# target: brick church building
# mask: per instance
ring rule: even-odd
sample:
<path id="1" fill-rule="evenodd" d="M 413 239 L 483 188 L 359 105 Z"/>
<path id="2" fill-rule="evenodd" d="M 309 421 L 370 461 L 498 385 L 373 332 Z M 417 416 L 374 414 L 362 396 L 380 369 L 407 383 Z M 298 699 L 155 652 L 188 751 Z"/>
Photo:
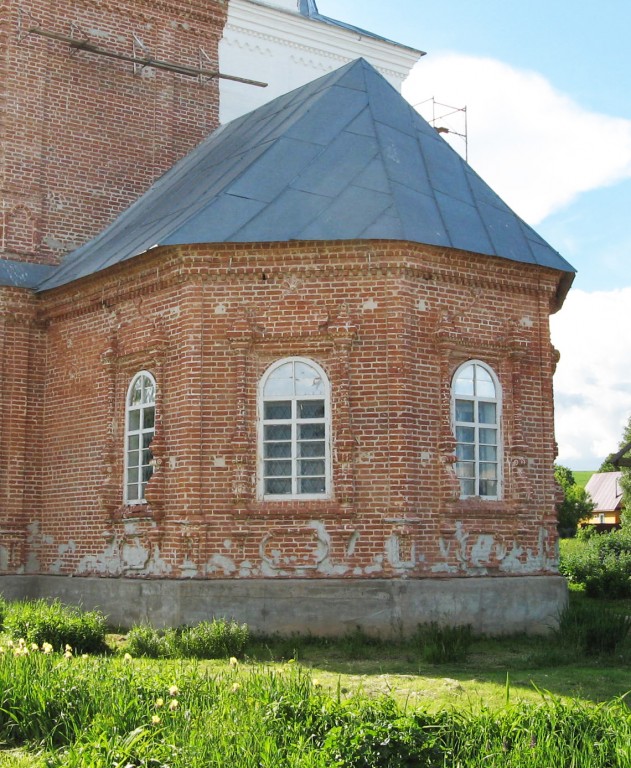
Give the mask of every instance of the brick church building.
<path id="1" fill-rule="evenodd" d="M 357 627 L 379 634 L 410 632 L 421 622 L 470 623 L 484 632 L 543 631 L 555 621 L 566 594 L 557 570 L 552 379 L 557 355 L 550 342 L 549 315 L 559 309 L 573 277 L 573 268 L 512 211 L 400 96 L 393 82 L 420 54 L 320 15 L 313 0 L 271 2 L 178 0 L 75 0 L 60 7 L 45 0 L 10 2 L 1 23 L 2 199 L 0 274 L 0 590 L 6 597 L 51 596 L 102 608 L 115 623 L 181 624 L 216 615 L 237 617 L 258 630 L 340 633 Z M 219 126 L 223 80 L 246 93 L 258 88 L 253 60 L 267 43 L 243 44 L 243 70 L 223 73 L 221 45 L 243 33 L 247 13 L 265 14 L 270 28 L 309 29 L 309 55 L 324 72 Z M 297 43 L 276 41 L 279 73 L 291 66 Z M 328 37 L 349 42 L 348 64 L 332 53 Z"/>

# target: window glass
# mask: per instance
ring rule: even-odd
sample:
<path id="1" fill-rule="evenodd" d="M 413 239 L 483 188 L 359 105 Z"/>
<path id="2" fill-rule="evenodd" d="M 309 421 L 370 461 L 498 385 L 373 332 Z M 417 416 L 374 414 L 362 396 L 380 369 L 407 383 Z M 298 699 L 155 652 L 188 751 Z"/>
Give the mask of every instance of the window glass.
<path id="1" fill-rule="evenodd" d="M 155 397 L 156 385 L 153 376 L 145 370 L 134 377 L 129 386 L 126 405 L 125 444 L 125 502 L 130 503 L 142 503 L 145 498 L 145 487 L 153 475 L 154 467 L 151 446 L 155 430 Z"/>
<path id="2" fill-rule="evenodd" d="M 262 498 L 323 496 L 330 493 L 331 476 L 329 439 L 330 421 L 330 391 L 328 379 L 320 367 L 313 362 L 299 358 L 293 358 L 276 363 L 263 377 L 260 386 L 259 470 Z"/>
<path id="3" fill-rule="evenodd" d="M 460 483 L 461 497 L 478 496 L 486 498 L 498 498 L 500 485 L 500 415 L 499 386 L 492 369 L 477 360 L 465 364 L 458 369 L 452 382 L 452 407 L 456 445 L 456 456 L 455 471 Z"/>

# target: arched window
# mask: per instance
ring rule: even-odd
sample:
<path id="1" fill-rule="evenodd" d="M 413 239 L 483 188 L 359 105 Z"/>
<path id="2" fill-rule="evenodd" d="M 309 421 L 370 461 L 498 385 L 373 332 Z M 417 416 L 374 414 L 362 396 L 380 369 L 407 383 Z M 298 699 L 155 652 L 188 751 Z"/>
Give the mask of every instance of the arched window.
<path id="1" fill-rule="evenodd" d="M 275 362 L 263 375 L 259 388 L 259 494 L 264 498 L 320 498 L 329 496 L 331 491 L 330 430 L 330 388 L 327 376 L 315 362 L 301 358 L 288 358 Z"/>
<path id="2" fill-rule="evenodd" d="M 476 496 L 491 499 L 499 499 L 501 492 L 501 440 L 500 427 L 501 403 L 499 383 L 492 369 L 483 363 L 475 360 L 463 364 L 455 373 L 452 383 L 452 410 L 456 447 L 456 474 L 459 480 L 462 498 Z"/>
<path id="3" fill-rule="evenodd" d="M 144 502 L 146 486 L 153 473 L 152 454 L 150 447 L 155 431 L 155 403 L 156 383 L 152 374 L 146 371 L 140 371 L 132 380 L 128 389 L 126 404 L 125 439 L 125 502 L 131 504 Z"/>

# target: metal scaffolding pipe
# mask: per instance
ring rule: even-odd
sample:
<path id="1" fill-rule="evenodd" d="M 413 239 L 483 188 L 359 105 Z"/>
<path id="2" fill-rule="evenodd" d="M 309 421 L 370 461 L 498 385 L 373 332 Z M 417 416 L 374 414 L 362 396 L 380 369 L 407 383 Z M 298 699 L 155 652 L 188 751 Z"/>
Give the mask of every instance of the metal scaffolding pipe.
<path id="1" fill-rule="evenodd" d="M 139 65 L 168 71 L 187 76 L 217 78 L 238 82 L 259 87 L 267 87 L 267 83 L 231 75 L 222 74 L 218 71 L 207 70 L 155 59 L 148 57 L 138 57 L 106 50 L 95 45 L 88 40 L 75 38 L 58 33 L 48 31 L 37 27 L 29 28 L 28 33 L 67 43 L 74 49 L 128 62 Z"/>

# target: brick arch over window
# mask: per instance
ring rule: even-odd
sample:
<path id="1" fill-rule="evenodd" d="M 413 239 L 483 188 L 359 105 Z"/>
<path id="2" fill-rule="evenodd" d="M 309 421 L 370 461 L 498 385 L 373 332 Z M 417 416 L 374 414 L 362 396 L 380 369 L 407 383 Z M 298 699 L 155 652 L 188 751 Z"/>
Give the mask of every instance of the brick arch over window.
<path id="1" fill-rule="evenodd" d="M 124 500 L 126 504 L 136 504 L 145 502 L 145 490 L 154 470 L 151 446 L 155 433 L 155 411 L 156 381 L 152 374 L 144 370 L 137 373 L 132 379 L 127 391 L 125 415 L 125 461 Z"/>
<path id="2" fill-rule="evenodd" d="M 307 499 L 331 498 L 332 492 L 331 443 L 331 397 L 329 380 L 323 369 L 311 359 L 298 357 L 279 359 L 267 369 L 259 382 L 258 397 L 258 494 L 262 500 Z"/>
<path id="3" fill-rule="evenodd" d="M 456 442 L 456 457 L 455 470 L 460 486 L 460 498 L 479 497 L 489 499 L 501 499 L 502 479 L 501 390 L 497 376 L 492 368 L 480 360 L 469 360 L 457 369 L 452 379 L 451 392 L 453 430 Z"/>

